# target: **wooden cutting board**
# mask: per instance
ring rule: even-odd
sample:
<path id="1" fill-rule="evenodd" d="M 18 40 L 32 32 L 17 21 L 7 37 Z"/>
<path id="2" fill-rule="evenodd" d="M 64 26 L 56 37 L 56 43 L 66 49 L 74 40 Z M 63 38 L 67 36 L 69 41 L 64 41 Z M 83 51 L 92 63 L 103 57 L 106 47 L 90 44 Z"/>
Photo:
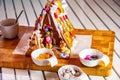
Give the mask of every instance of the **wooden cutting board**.
<path id="1" fill-rule="evenodd" d="M 50 65 L 46 66 L 38 66 L 33 63 L 30 56 L 21 55 L 17 54 L 12 54 L 13 50 L 15 49 L 17 45 L 24 33 L 25 33 L 26 29 L 29 30 L 33 30 L 33 27 L 27 26 L 28 27 L 24 26 L 20 26 L 19 29 L 19 33 L 18 37 L 17 37 L 14 39 L 8 40 L 10 39 L 4 39 L 3 36 L 0 36 L 0 67 L 18 68 L 23 69 L 30 69 L 43 70 L 52 71 L 56 71 L 62 66 L 69 64 L 71 64 L 79 66 L 86 74 L 93 75 L 106 76 L 110 76 L 112 71 L 113 54 L 114 49 L 114 45 L 115 33 L 113 31 L 97 30 L 90 30 L 78 29 L 74 29 L 75 34 L 80 35 L 78 34 L 83 35 L 92 35 L 92 43 L 91 48 L 94 48 L 99 50 L 105 54 L 109 56 L 110 60 L 110 62 L 108 66 L 106 68 L 102 62 L 97 66 L 95 67 L 86 67 L 83 65 L 81 63 L 77 54 L 76 55 L 74 54 L 71 55 L 70 59 L 58 59 L 58 65 L 54 66 L 55 67 L 50 67 Z"/>

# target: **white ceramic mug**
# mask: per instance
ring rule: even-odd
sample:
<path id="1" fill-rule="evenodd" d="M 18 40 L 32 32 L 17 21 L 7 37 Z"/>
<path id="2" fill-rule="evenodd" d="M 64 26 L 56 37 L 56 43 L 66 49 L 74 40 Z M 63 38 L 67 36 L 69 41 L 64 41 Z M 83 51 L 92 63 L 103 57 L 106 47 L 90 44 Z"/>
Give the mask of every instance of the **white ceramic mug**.
<path id="1" fill-rule="evenodd" d="M 80 60 L 82 64 L 89 67 L 93 67 L 98 65 L 101 61 L 103 61 L 106 67 L 110 62 L 109 57 L 98 50 L 96 49 L 86 49 L 82 50 L 79 54 Z M 84 57 L 88 55 L 96 55 L 98 58 L 95 60 L 87 60 L 83 59 L 86 58 Z"/>
<path id="2" fill-rule="evenodd" d="M 16 23 L 16 19 L 11 19 L 13 18 L 9 19 L 6 19 L 1 21 L 0 24 L 0 29 L 2 33 L 2 35 L 5 37 L 3 38 L 12 39 L 16 37 L 17 37 L 19 30 L 19 25 L 17 21 Z"/>

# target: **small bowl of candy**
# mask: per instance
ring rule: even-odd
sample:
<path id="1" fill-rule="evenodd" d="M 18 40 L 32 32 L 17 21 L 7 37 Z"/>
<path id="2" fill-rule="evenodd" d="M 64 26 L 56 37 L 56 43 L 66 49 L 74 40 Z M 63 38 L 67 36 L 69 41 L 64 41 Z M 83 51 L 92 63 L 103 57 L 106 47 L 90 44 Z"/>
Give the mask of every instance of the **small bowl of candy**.
<path id="1" fill-rule="evenodd" d="M 44 48 L 40 48 L 35 50 L 31 53 L 31 57 L 33 61 L 36 65 L 43 66 L 45 66 L 49 64 L 49 63 L 53 66 L 57 64 L 58 63 L 56 58 L 52 50 L 50 49 Z"/>
<path id="2" fill-rule="evenodd" d="M 82 78 L 85 78 L 85 74 L 78 66 L 74 65 L 64 65 L 66 66 L 62 66 L 60 69 L 59 67 L 58 74 L 60 78 L 60 80 L 85 80 Z"/>
<path id="3" fill-rule="evenodd" d="M 98 50 L 96 49 L 86 49 L 82 50 L 79 54 L 79 57 L 82 64 L 89 67 L 93 67 L 98 65 L 101 61 L 103 61 L 106 67 L 108 65 L 110 61 L 109 62 L 109 57 Z"/>

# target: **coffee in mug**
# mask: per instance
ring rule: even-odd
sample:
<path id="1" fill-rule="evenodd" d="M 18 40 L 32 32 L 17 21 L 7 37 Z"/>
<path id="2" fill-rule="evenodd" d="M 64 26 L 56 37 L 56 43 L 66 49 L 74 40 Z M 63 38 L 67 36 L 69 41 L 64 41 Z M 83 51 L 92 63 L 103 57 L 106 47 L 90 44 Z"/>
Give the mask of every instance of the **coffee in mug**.
<path id="1" fill-rule="evenodd" d="M 0 23 L 0 29 L 2 33 L 2 35 L 5 37 L 3 38 L 12 39 L 16 37 L 17 37 L 19 30 L 19 25 L 17 21 L 16 23 L 16 19 L 4 19 L 6 20 L 2 20 Z"/>

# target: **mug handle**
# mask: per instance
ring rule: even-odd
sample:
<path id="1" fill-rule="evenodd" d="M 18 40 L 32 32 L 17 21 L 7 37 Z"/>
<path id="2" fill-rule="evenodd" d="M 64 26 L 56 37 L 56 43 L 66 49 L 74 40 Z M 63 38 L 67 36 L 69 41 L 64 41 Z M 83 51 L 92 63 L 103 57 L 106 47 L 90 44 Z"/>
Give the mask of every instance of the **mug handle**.
<path id="1" fill-rule="evenodd" d="M 2 35 L 1 26 L 0 24 L 0 37 Z"/>
<path id="2" fill-rule="evenodd" d="M 101 61 L 103 61 L 106 67 L 110 62 L 110 60 L 108 56 L 104 54 L 103 53 L 103 58 L 102 56 Z"/>
<path id="3" fill-rule="evenodd" d="M 1 29 L 0 31 L 0 37 L 2 34 Z"/>

